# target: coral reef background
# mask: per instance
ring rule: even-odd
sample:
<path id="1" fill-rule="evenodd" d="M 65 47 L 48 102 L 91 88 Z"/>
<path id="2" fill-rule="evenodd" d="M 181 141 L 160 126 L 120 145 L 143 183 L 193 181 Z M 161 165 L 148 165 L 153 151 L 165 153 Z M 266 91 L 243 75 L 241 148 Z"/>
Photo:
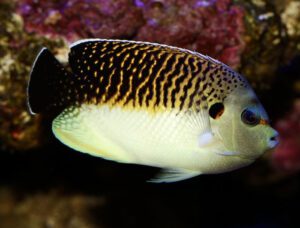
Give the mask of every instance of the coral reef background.
<path id="1" fill-rule="evenodd" d="M 248 0 L 121 0 L 110 1 L 104 0 L 57 0 L 53 1 L 19 0 L 0 0 L 0 203 L 0 227 L 139 227 L 300 227 L 299 213 L 300 195 L 300 0 Z M 68 44 L 82 38 L 112 38 L 150 41 L 183 47 L 201 52 L 224 62 L 247 77 L 260 97 L 281 137 L 281 143 L 277 148 L 249 167 L 228 174 L 201 176 L 184 182 L 165 185 L 156 185 L 145 183 L 159 170 L 147 167 L 114 163 L 75 152 L 67 148 L 54 139 L 49 128 L 49 121 L 43 116 L 31 116 L 28 112 L 26 101 L 26 88 L 31 66 L 37 53 L 44 45 L 52 50 L 61 61 L 65 61 Z"/>

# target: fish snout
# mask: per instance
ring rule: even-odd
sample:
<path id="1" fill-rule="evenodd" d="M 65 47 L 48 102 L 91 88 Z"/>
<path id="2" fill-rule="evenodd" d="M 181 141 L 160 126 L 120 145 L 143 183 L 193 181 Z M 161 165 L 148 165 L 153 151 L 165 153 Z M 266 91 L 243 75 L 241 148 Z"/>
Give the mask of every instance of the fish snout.
<path id="1" fill-rule="evenodd" d="M 274 130 L 274 132 L 273 136 L 270 137 L 268 141 L 268 145 L 270 149 L 272 149 L 276 147 L 279 143 L 279 136 L 278 132 Z"/>

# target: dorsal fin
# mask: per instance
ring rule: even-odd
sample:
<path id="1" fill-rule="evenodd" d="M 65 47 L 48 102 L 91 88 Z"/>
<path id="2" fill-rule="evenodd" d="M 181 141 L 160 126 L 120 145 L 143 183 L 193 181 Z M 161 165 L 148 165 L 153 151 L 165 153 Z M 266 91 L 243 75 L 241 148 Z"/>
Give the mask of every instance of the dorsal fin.
<path id="1" fill-rule="evenodd" d="M 162 50 L 170 54 L 179 53 L 192 55 L 208 60 L 206 56 L 200 54 L 186 49 L 160 44 L 147 42 L 137 41 L 120 40 L 106 39 L 83 39 L 85 40 L 80 40 L 70 45 L 69 62 L 73 72 L 77 75 L 84 75 L 88 73 L 87 66 L 91 66 L 89 67 L 92 68 L 94 63 L 98 63 L 104 59 L 113 57 L 117 57 L 126 51 L 131 50 L 138 51 L 141 53 L 146 52 L 149 50 L 153 50 L 157 51 Z M 128 57 L 133 59 L 133 55 Z"/>

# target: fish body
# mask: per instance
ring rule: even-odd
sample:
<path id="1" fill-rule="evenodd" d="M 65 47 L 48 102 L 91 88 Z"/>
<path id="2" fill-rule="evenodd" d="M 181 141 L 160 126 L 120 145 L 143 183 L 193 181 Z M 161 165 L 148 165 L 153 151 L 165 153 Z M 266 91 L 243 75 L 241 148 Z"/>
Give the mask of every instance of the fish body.
<path id="1" fill-rule="evenodd" d="M 244 77 L 237 73 L 221 62 L 195 52 L 170 46 L 144 42 L 116 40 L 93 39 L 91 40 L 82 40 L 71 45 L 69 56 L 69 71 L 59 63 L 48 49 L 44 48 L 37 57 L 32 69 L 28 90 L 28 103 L 32 113 L 46 112 L 53 113 L 54 118 L 52 128 L 54 135 L 62 142 L 75 150 L 118 162 L 148 165 L 163 168 L 162 173 L 153 182 L 170 182 L 186 179 L 204 173 L 220 173 L 230 171 L 250 164 L 266 150 L 275 146 L 277 142 L 276 133 L 268 124 L 268 116 Z"/>

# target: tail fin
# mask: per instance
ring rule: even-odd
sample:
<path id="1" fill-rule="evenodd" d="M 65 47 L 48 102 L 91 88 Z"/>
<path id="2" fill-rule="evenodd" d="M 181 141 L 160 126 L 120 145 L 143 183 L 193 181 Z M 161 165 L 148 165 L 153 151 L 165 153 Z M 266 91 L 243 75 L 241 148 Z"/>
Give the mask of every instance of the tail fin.
<path id="1" fill-rule="evenodd" d="M 70 80 L 70 73 L 64 69 L 62 65 L 47 48 L 43 48 L 38 55 L 32 67 L 30 78 L 27 91 L 28 103 L 29 109 L 32 114 L 39 113 L 47 110 L 51 110 L 55 107 L 62 106 L 62 102 L 60 102 L 64 94 L 64 90 L 63 88 L 64 84 Z"/>

